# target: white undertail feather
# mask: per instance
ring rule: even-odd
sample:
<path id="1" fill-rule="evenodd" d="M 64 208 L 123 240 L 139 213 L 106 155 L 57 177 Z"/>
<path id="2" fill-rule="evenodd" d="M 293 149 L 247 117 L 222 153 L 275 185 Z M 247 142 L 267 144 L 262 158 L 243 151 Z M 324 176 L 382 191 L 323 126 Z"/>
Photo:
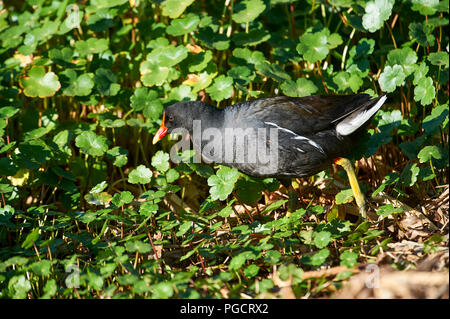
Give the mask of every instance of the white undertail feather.
<path id="1" fill-rule="evenodd" d="M 380 108 L 383 105 L 387 98 L 386 96 L 382 96 L 377 102 L 374 106 L 369 109 L 367 109 L 355 112 L 348 116 L 339 123 L 336 127 L 337 133 L 343 136 L 350 135 L 370 119 Z"/>

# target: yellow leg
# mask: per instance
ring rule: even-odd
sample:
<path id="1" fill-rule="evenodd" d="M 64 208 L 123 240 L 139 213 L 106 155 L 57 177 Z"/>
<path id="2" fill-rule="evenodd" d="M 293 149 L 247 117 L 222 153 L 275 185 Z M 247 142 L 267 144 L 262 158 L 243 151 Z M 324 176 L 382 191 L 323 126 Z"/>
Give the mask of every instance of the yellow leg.
<path id="1" fill-rule="evenodd" d="M 356 203 L 358 205 L 361 217 L 365 220 L 367 216 L 366 209 L 366 202 L 363 194 L 360 189 L 359 185 L 355 172 L 351 163 L 348 159 L 344 158 L 339 158 L 335 160 L 335 163 L 343 167 L 347 174 L 349 179 L 350 185 L 351 186 Z"/>

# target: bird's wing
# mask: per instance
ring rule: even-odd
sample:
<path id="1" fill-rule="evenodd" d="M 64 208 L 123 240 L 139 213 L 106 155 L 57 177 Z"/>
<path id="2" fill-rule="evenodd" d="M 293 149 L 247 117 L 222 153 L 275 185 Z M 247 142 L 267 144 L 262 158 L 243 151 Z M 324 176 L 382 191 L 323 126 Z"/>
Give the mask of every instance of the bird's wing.
<path id="1" fill-rule="evenodd" d="M 373 103 L 369 95 L 365 94 L 360 94 L 356 95 L 336 96 L 313 96 L 297 98 L 287 97 L 283 96 L 256 100 L 244 102 L 239 108 L 243 110 L 247 116 L 267 123 L 271 123 L 280 127 L 302 135 L 311 135 L 317 132 L 328 129 L 335 126 L 341 120 L 347 116 L 360 109 L 368 107 Z"/>

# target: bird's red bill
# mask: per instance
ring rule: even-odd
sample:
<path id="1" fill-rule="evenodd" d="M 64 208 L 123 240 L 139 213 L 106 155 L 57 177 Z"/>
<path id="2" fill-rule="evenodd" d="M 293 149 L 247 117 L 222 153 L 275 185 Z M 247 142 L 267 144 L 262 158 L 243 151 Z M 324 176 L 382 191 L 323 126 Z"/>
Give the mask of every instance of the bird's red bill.
<path id="1" fill-rule="evenodd" d="M 167 132 L 167 127 L 165 127 L 165 113 L 163 113 L 163 115 L 162 122 L 160 127 L 156 133 L 153 139 L 153 144 L 155 144 L 165 136 Z"/>

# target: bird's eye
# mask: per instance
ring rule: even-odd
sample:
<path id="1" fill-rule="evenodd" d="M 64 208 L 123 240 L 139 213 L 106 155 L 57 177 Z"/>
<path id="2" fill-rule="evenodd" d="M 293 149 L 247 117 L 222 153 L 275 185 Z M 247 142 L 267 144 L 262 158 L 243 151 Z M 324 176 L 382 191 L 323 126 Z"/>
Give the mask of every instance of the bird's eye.
<path id="1" fill-rule="evenodd" d="M 169 116 L 169 121 L 173 121 L 174 119 L 174 117 L 173 116 Z"/>

